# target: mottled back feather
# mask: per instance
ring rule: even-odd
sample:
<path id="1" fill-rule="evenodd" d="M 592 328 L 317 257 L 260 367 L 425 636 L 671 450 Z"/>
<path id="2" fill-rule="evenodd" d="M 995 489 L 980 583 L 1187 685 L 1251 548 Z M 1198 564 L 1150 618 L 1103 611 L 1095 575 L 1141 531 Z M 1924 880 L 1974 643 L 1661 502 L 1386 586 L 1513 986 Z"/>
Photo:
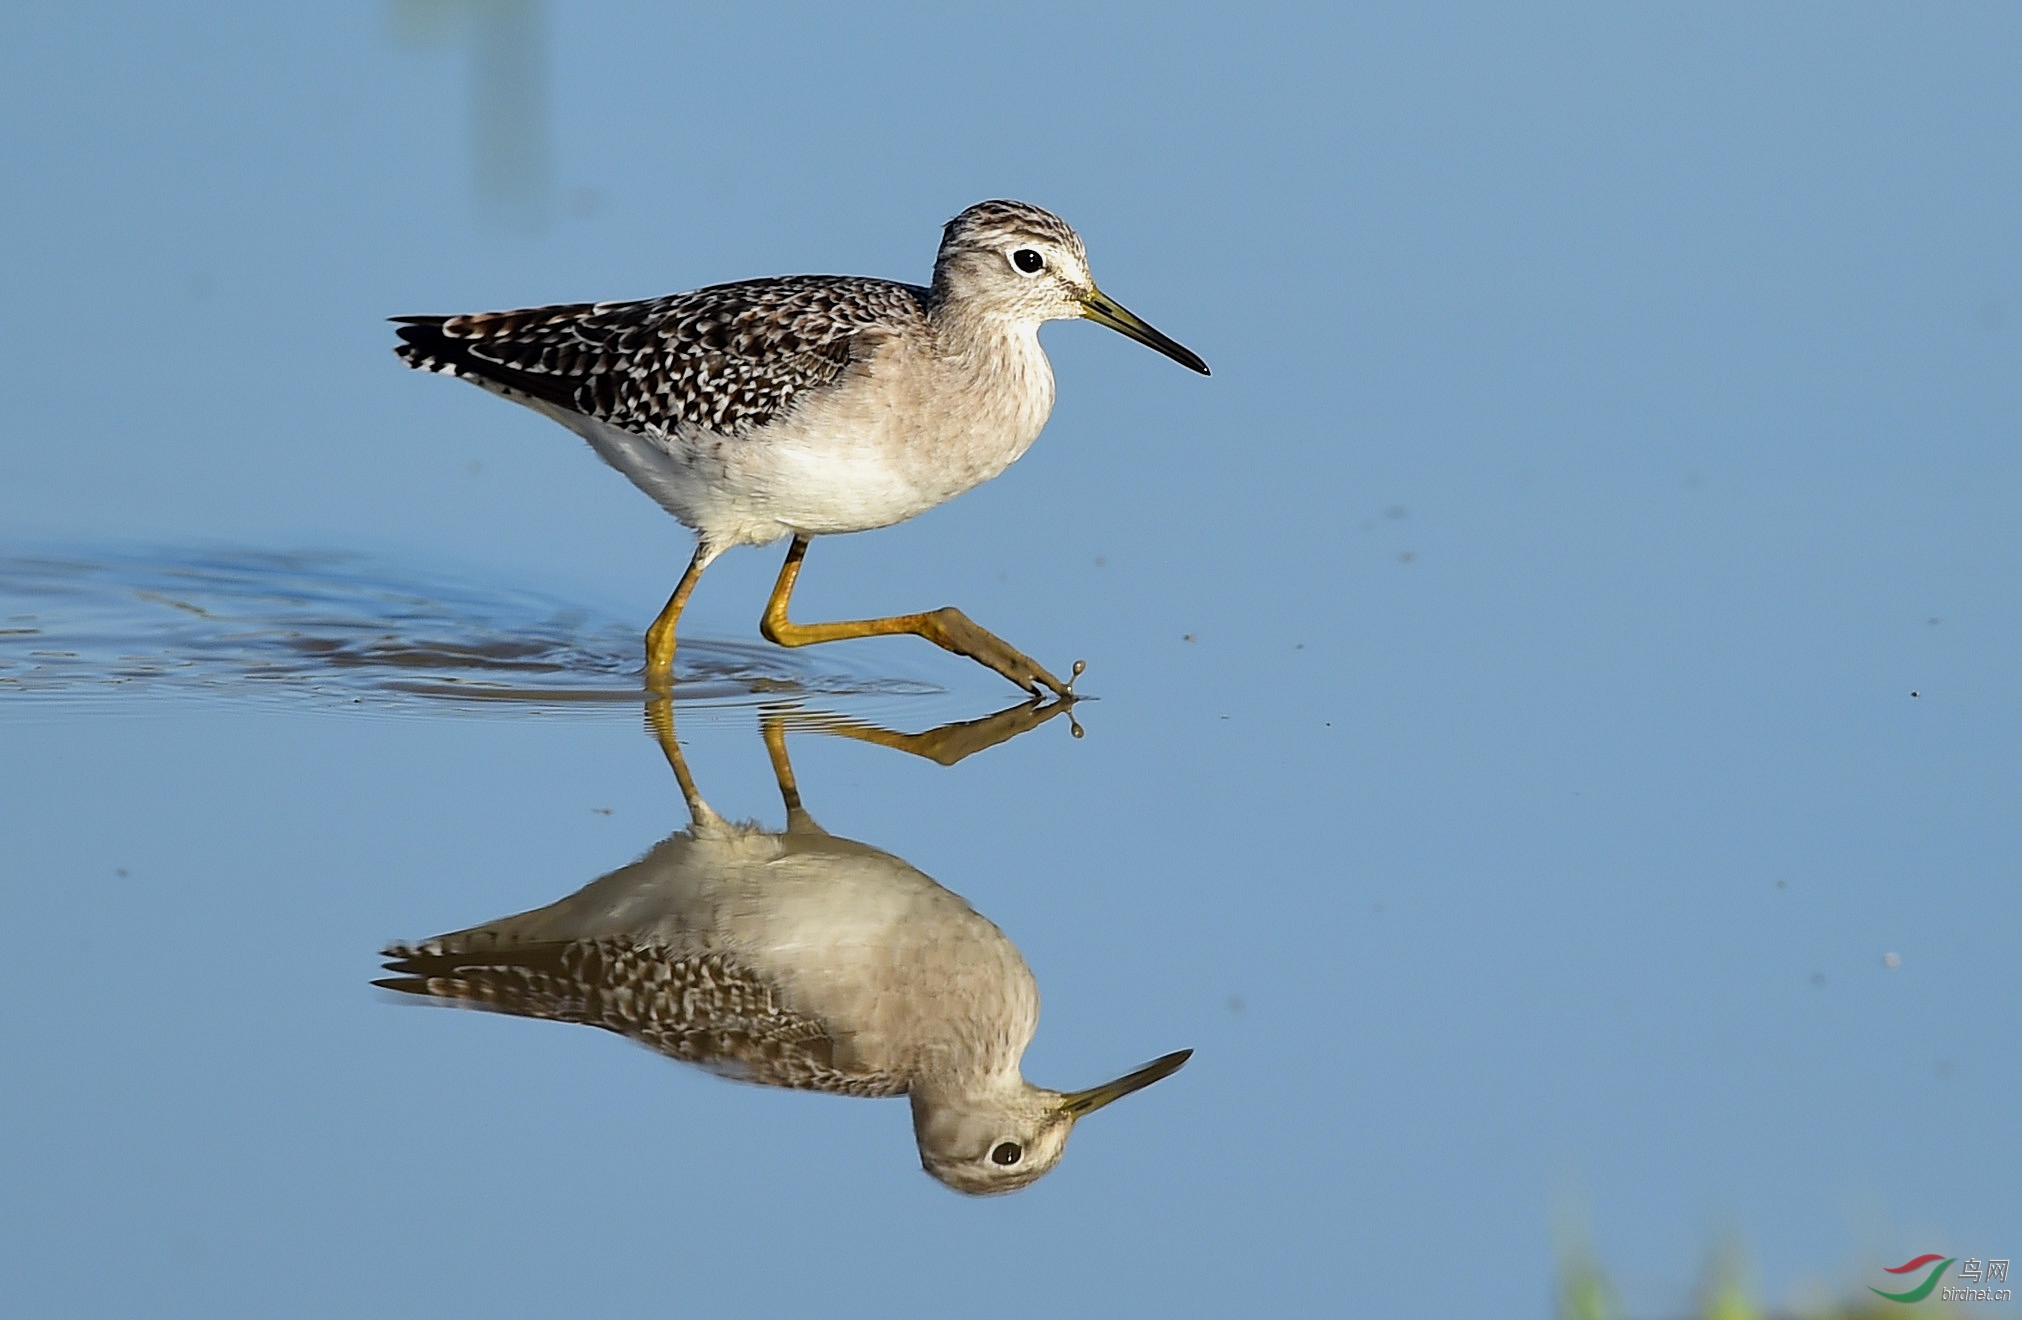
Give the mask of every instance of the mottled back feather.
<path id="1" fill-rule="evenodd" d="M 512 1015 L 591 1025 L 634 1039 L 665 1055 L 738 1080 L 785 1088 L 874 1097 L 904 1094 L 905 1080 L 887 1074 L 852 1072 L 836 1065 L 836 1042 L 823 1022 L 794 1011 L 771 986 L 720 952 L 677 955 L 664 947 L 623 938 L 523 944 L 489 941 L 480 930 L 452 945 L 438 939 L 419 946 L 395 945 L 386 949 L 387 970 L 401 975 L 373 982 L 382 988 Z"/>
<path id="2" fill-rule="evenodd" d="M 412 367 L 458 376 L 586 415 L 656 438 L 686 427 L 732 436 L 766 424 L 808 393 L 834 384 L 886 334 L 925 322 L 928 289 L 856 276 L 804 276 L 730 283 L 643 301 L 554 306 L 453 316 L 398 318 L 399 356 Z"/>

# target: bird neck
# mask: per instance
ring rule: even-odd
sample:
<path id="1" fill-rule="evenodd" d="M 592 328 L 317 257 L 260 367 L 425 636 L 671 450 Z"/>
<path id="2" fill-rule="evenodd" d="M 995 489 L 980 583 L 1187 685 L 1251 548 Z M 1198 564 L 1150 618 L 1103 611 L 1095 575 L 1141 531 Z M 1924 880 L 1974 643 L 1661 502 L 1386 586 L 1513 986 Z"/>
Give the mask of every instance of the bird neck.
<path id="1" fill-rule="evenodd" d="M 927 302 L 927 318 L 942 356 L 956 356 L 981 352 L 998 351 L 1020 339 L 1034 339 L 1037 327 L 1026 324 L 1017 316 L 978 305 L 977 300 L 951 295 L 938 284 Z"/>
<path id="2" fill-rule="evenodd" d="M 1005 393 L 1007 400 L 1015 398 L 1017 412 L 1037 411 L 1030 420 L 1034 436 L 1050 408 L 1055 388 L 1050 363 L 1038 339 L 1038 326 L 1020 316 L 978 308 L 972 301 L 956 300 L 929 307 L 929 323 L 933 332 L 935 359 L 954 369 L 974 388 L 978 383 Z"/>
<path id="3" fill-rule="evenodd" d="M 998 1123 L 1004 1114 L 1039 1108 L 1052 1094 L 1027 1082 L 1014 1060 L 995 1071 L 913 1078 L 908 1093 L 917 1132 L 935 1134 L 940 1140 L 954 1142 L 956 1132 L 980 1123 L 986 1126 Z"/>

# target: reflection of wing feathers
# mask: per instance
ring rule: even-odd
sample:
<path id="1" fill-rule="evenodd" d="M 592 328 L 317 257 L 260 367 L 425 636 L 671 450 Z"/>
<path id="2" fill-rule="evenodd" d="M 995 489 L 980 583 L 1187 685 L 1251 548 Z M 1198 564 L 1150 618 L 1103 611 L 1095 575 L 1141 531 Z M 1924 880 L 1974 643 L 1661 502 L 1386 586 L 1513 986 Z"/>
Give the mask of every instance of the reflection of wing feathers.
<path id="1" fill-rule="evenodd" d="M 486 946 L 483 940 L 460 941 L 456 948 L 439 939 L 419 946 L 393 945 L 385 951 L 388 971 L 400 974 L 373 982 L 386 989 L 506 1014 L 591 1025 L 624 1035 L 670 1057 L 737 1079 L 766 1085 L 865 1096 L 890 1096 L 904 1093 L 904 1080 L 889 1075 L 848 1072 L 836 1065 L 836 1042 L 821 1021 L 795 1012 L 771 986 L 720 952 L 678 955 L 663 947 L 619 938 Z"/>

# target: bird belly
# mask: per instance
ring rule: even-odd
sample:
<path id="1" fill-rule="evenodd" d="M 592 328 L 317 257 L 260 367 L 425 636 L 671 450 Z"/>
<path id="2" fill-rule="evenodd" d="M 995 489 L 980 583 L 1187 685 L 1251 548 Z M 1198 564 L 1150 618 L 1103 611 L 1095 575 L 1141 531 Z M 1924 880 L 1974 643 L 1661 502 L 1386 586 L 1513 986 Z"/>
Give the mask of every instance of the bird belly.
<path id="1" fill-rule="evenodd" d="M 937 490 L 908 468 L 888 425 L 871 420 L 848 426 L 824 425 L 820 418 L 793 416 L 769 425 L 746 446 L 733 441 L 726 465 L 727 484 L 739 494 L 741 505 L 782 526 L 805 535 L 839 534 L 888 526 L 915 516 L 960 492 Z"/>
<path id="2" fill-rule="evenodd" d="M 678 436 L 663 440 L 571 411 L 542 409 L 585 438 L 598 455 L 683 524 L 697 531 L 706 543 L 719 550 L 740 544 L 765 544 L 787 535 L 793 528 L 765 515 L 761 504 L 735 475 L 727 450 L 741 439 L 705 433 L 698 437 Z"/>
<path id="3" fill-rule="evenodd" d="M 853 376 L 847 386 L 809 399 L 746 438 L 750 443 L 724 442 L 728 483 L 744 494 L 749 508 L 798 533 L 813 535 L 869 530 L 907 520 L 999 475 L 1030 447 L 1044 425 L 1051 403 L 1051 377 L 1002 390 L 965 389 L 961 377 L 920 390 L 920 381 L 873 365 Z"/>

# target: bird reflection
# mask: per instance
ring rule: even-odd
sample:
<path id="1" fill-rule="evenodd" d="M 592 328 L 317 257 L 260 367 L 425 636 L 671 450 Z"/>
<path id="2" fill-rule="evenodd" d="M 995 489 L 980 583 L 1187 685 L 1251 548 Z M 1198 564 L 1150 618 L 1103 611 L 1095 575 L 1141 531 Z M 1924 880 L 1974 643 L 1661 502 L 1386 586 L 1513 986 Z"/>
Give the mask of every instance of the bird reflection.
<path id="1" fill-rule="evenodd" d="M 958 896 L 894 855 L 827 833 L 804 809 L 787 756 L 785 714 L 767 713 L 762 731 L 788 815 L 783 832 L 726 820 L 700 797 L 674 736 L 671 706 L 664 700 L 649 706 L 649 719 L 686 800 L 692 822 L 639 859 L 549 906 L 414 944 L 388 947 L 386 988 L 491 1011 L 598 1026 L 723 1076 L 757 1084 L 859 1096 L 909 1097 L 922 1166 L 943 1184 L 967 1194 L 992 1194 L 1024 1187 L 1057 1165 L 1076 1120 L 1175 1072 L 1191 1051 L 1174 1052 L 1104 1085 L 1065 1094 L 1028 1083 L 1019 1067 L 1039 1014 L 1037 988 L 1024 959 L 1001 931 Z M 954 759 L 1052 718 L 1067 702 L 1017 706 L 935 741 L 844 722 L 831 731 Z"/>

